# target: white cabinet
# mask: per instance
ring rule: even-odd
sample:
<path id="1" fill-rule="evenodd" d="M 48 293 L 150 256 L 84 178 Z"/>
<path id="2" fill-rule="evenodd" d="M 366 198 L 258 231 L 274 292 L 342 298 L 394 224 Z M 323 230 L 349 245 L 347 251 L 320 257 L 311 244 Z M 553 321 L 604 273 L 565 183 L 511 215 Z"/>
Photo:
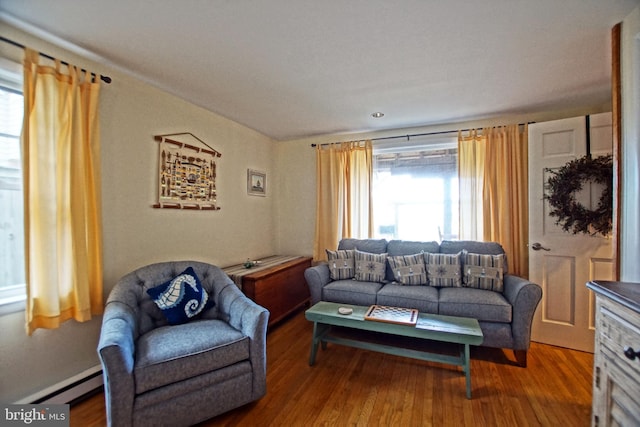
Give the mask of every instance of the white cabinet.
<path id="1" fill-rule="evenodd" d="M 636 426 L 640 424 L 640 283 L 595 281 L 587 283 L 587 287 L 596 293 L 596 327 L 593 380 L 593 408 L 591 425 L 595 427 L 608 426 Z"/>

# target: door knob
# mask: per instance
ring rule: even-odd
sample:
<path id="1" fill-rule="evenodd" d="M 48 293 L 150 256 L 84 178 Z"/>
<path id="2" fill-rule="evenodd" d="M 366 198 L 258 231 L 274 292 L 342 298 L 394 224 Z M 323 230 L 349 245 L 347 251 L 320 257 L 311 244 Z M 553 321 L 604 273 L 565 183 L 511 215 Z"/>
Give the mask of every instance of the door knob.
<path id="1" fill-rule="evenodd" d="M 548 248 L 543 247 L 539 242 L 536 242 L 531 245 L 531 248 L 536 251 L 542 250 L 546 251 L 550 251 L 550 249 Z"/>
<path id="2" fill-rule="evenodd" d="M 624 354 L 627 358 L 631 360 L 635 360 L 638 357 L 640 357 L 640 351 L 636 351 L 631 347 L 627 347 L 624 347 Z"/>

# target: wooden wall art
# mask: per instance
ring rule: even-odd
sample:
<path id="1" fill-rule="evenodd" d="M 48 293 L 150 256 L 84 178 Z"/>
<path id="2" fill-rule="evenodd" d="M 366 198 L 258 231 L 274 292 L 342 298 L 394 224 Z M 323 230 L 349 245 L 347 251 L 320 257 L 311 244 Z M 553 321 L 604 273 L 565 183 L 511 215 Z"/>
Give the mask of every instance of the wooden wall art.
<path id="1" fill-rule="evenodd" d="M 191 133 L 179 133 L 166 135 L 157 135 L 153 138 L 159 142 L 158 159 L 158 192 L 157 197 L 158 203 L 152 206 L 156 208 L 211 210 L 219 210 L 220 208 L 217 204 L 217 160 L 222 155 Z M 177 140 L 186 136 L 194 140 L 193 144 Z"/>

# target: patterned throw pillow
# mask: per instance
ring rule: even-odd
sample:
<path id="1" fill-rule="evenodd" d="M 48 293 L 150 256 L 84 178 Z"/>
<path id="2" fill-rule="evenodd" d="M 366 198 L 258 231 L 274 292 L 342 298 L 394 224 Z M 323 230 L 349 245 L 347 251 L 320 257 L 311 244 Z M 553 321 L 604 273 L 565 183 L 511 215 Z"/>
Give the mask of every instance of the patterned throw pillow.
<path id="1" fill-rule="evenodd" d="M 400 256 L 394 256 L 388 257 L 389 264 L 394 274 L 394 277 L 397 282 L 403 285 L 426 285 L 428 281 L 427 273 L 424 260 L 424 253 L 417 253 L 419 254 Z"/>
<path id="2" fill-rule="evenodd" d="M 192 319 L 199 314 L 206 308 L 210 308 L 214 305 L 213 301 L 208 302 L 208 294 L 203 288 L 200 281 L 192 267 L 188 267 L 185 271 L 170 281 L 155 287 L 147 290 L 147 292 L 152 298 L 157 306 L 160 308 L 170 324 L 175 325 L 185 323 Z"/>
<path id="3" fill-rule="evenodd" d="M 465 257 L 464 270 L 466 286 L 476 288 L 503 292 L 504 259 L 504 255 L 488 255 L 472 253 L 467 253 Z"/>
<path id="4" fill-rule="evenodd" d="M 386 270 L 386 263 L 387 255 L 386 253 L 380 254 L 375 254 L 358 251 L 356 248 L 355 253 L 355 272 L 354 279 L 358 281 L 379 282 L 384 282 Z"/>
<path id="5" fill-rule="evenodd" d="M 462 252 L 455 254 L 451 254 L 429 253 L 425 254 L 426 260 L 426 264 L 429 280 L 429 285 L 437 287 L 462 287 L 461 268 L 461 264 Z"/>
<path id="6" fill-rule="evenodd" d="M 330 272 L 331 278 L 333 280 L 353 279 L 355 272 L 355 255 L 354 250 L 340 250 L 334 251 L 326 250 Z"/>

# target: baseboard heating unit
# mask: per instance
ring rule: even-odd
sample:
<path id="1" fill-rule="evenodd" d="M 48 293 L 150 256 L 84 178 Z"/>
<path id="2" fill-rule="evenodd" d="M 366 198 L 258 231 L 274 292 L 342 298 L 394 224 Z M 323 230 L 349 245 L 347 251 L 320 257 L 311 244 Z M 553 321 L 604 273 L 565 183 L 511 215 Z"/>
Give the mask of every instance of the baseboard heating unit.
<path id="1" fill-rule="evenodd" d="M 99 364 L 70 378 L 53 385 L 39 392 L 32 394 L 14 403 L 18 404 L 71 404 L 75 401 L 103 386 L 102 368 Z"/>

